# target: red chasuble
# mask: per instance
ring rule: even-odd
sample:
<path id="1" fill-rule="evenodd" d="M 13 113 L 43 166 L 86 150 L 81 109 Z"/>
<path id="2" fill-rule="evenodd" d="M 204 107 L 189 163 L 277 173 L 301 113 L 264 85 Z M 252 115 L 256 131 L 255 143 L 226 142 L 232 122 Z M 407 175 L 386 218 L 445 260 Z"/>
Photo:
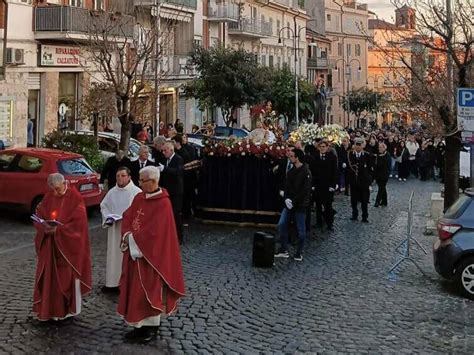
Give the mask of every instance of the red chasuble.
<path id="1" fill-rule="evenodd" d="M 137 194 L 128 210 L 123 215 L 121 235 L 131 232 L 135 241 L 143 256 L 133 261 L 128 250 L 124 252 L 120 285 L 120 294 L 117 312 L 130 324 L 138 323 L 146 318 L 159 315 L 163 313 L 170 313 L 176 310 L 178 299 L 184 296 L 185 291 L 180 252 L 172 208 L 167 191 L 162 188 L 162 192 L 147 198 L 144 192 Z"/>
<path id="2" fill-rule="evenodd" d="M 38 208 L 37 215 L 45 220 L 54 219 L 64 224 L 58 226 L 54 235 L 44 233 L 44 226 L 38 223 L 34 223 L 37 230 L 35 241 L 35 246 L 38 258 L 33 299 L 33 310 L 41 321 L 53 318 L 63 318 L 69 315 L 77 313 L 76 308 L 76 278 L 79 282 L 82 296 L 91 290 L 91 269 L 90 246 L 88 232 L 88 225 L 86 209 L 82 196 L 74 189 L 68 188 L 64 195 L 56 196 L 51 192 L 46 195 Z"/>

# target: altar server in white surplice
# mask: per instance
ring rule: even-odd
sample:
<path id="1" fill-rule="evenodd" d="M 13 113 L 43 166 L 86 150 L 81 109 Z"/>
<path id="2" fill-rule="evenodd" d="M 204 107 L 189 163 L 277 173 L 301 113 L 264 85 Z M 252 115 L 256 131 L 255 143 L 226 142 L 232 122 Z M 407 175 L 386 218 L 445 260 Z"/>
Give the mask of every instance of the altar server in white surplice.
<path id="1" fill-rule="evenodd" d="M 116 177 L 116 186 L 110 189 L 101 203 L 101 210 L 103 222 L 103 228 L 108 228 L 107 254 L 106 275 L 106 280 L 105 285 L 102 289 L 103 292 L 119 292 L 118 288 L 122 269 L 122 262 L 123 254 L 120 248 L 121 238 L 121 224 L 122 214 L 128 209 L 136 195 L 141 192 L 141 189 L 135 185 L 131 179 L 131 171 L 126 167 L 122 167 L 117 170 Z"/>

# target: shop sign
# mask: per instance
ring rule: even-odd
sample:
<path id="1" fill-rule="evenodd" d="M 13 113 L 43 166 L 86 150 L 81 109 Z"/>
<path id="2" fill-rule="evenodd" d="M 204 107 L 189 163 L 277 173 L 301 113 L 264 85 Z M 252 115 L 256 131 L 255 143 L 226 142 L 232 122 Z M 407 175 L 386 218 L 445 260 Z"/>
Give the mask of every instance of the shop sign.
<path id="1" fill-rule="evenodd" d="M 41 55 L 40 60 L 41 66 L 81 66 L 81 50 L 79 47 L 63 46 L 59 46 L 41 45 Z"/>

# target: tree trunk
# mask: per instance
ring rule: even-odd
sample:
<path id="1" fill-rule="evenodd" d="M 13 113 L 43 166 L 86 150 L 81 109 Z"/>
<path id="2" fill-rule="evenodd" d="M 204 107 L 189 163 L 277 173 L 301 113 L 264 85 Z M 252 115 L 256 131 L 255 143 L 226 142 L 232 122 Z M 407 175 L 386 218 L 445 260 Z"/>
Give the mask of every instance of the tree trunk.
<path id="1" fill-rule="evenodd" d="M 93 118 L 93 131 L 94 137 L 96 144 L 98 141 L 98 113 L 94 113 L 92 114 Z"/>
<path id="2" fill-rule="evenodd" d="M 128 98 L 122 98 L 117 100 L 117 110 L 119 115 L 119 119 L 121 124 L 121 134 L 119 146 L 119 149 L 124 151 L 125 155 L 128 156 L 129 146 L 130 142 L 131 130 L 130 113 L 128 109 L 128 105 L 129 101 Z"/>

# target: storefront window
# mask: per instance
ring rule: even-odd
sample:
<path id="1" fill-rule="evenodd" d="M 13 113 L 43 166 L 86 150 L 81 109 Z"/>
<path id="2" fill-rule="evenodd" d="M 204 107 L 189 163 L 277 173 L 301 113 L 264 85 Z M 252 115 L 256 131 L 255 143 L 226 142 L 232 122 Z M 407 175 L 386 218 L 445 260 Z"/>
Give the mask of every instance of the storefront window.
<path id="1" fill-rule="evenodd" d="M 75 124 L 76 116 L 76 109 L 77 87 L 77 73 L 60 73 L 59 76 L 58 106 L 64 103 L 67 107 L 67 112 L 62 116 L 58 114 L 58 120 L 59 128 L 63 130 L 74 130 L 76 126 Z"/>
<path id="2" fill-rule="evenodd" d="M 11 143 L 12 135 L 12 130 L 13 108 L 13 100 L 8 100 L 2 99 L 4 100 L 0 100 L 0 141 L 2 141 L 4 145 L 8 145 Z"/>

